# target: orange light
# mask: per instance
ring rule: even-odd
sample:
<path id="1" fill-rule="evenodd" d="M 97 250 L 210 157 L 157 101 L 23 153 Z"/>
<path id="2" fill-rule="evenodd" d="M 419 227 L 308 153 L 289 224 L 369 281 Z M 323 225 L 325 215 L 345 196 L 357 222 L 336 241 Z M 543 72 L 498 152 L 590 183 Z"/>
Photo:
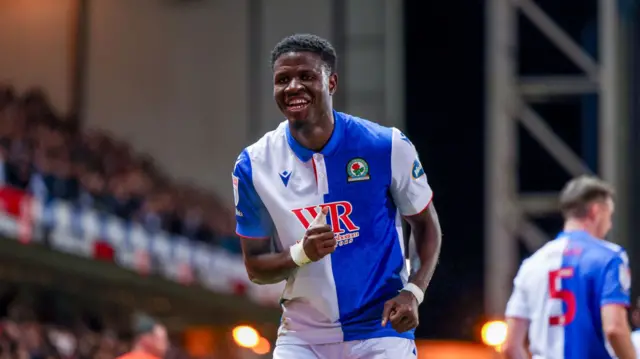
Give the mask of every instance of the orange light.
<path id="1" fill-rule="evenodd" d="M 232 334 L 234 340 L 238 346 L 246 348 L 255 348 L 259 343 L 260 336 L 257 331 L 253 328 L 249 326 L 245 325 L 241 325 L 234 328 Z"/>
<path id="2" fill-rule="evenodd" d="M 481 330 L 481 334 L 482 340 L 486 345 L 493 347 L 499 347 L 505 342 L 507 334 L 507 324 L 503 321 L 491 321 L 484 324 Z"/>
<path id="3" fill-rule="evenodd" d="M 259 339 L 258 344 L 252 349 L 255 354 L 260 355 L 264 355 L 269 353 L 271 349 L 271 346 L 269 342 L 266 338 L 262 337 L 260 338 Z"/>

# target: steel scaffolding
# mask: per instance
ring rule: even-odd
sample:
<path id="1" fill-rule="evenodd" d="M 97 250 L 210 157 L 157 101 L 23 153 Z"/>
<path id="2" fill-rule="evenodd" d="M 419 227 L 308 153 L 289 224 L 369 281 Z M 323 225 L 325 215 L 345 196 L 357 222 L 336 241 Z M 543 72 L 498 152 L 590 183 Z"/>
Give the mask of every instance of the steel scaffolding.
<path id="1" fill-rule="evenodd" d="M 486 119 L 487 123 L 485 161 L 485 301 L 487 315 L 499 316 L 503 313 L 519 261 L 517 250 L 519 237 L 529 249 L 536 249 L 548 240 L 548 235 L 531 222 L 528 216 L 555 212 L 557 193 L 519 193 L 518 188 L 517 168 L 519 161 L 517 123 L 519 122 L 570 175 L 578 175 L 591 172 L 584 162 L 543 120 L 530 105 L 533 101 L 552 101 L 555 97 L 599 93 L 599 175 L 616 186 L 620 198 L 625 197 L 620 152 L 620 146 L 624 145 L 619 108 L 619 27 L 617 1 L 598 0 L 599 42 L 599 64 L 532 0 L 487 0 L 486 13 Z M 519 37 L 517 23 L 518 13 L 523 14 L 560 50 L 585 73 L 580 76 L 545 76 L 525 77 L 518 74 L 517 66 Z M 617 231 L 616 242 L 626 243 L 625 231 Z"/>

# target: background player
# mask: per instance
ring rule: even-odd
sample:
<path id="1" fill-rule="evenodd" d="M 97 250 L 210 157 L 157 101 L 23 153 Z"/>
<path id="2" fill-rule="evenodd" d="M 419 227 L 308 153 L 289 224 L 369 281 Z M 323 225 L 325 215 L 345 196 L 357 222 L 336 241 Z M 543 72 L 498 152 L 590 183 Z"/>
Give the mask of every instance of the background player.
<path id="1" fill-rule="evenodd" d="M 547 243 L 523 263 L 514 281 L 514 288 L 506 310 L 508 333 L 504 351 L 508 358 L 517 359 L 528 358 L 524 346 L 527 329 L 529 333 L 530 348 L 533 358 L 558 359 L 637 358 L 630 339 L 630 330 L 627 317 L 627 308 L 630 304 L 629 291 L 631 282 L 627 255 L 621 247 L 604 240 L 611 227 L 611 218 L 614 210 L 613 191 L 607 184 L 593 177 L 579 177 L 569 182 L 561 192 L 560 205 L 565 220 L 564 231 L 554 240 Z"/>
<path id="2" fill-rule="evenodd" d="M 132 350 L 128 353 L 116 359 L 162 359 L 168 351 L 169 343 L 166 328 L 154 320 L 154 319 L 144 315 L 137 315 L 134 320 L 133 327 L 133 331 L 135 336 Z"/>
<path id="3" fill-rule="evenodd" d="M 273 88 L 275 102 L 286 118 L 277 128 L 243 151 L 236 162 L 233 175 L 237 225 L 248 275 L 256 283 L 274 283 L 287 279 L 282 301 L 283 314 L 273 358 L 322 358 L 331 359 L 416 358 L 413 330 L 418 326 L 418 306 L 422 301 L 436 264 L 441 242 L 440 229 L 432 200 L 432 192 L 413 145 L 400 131 L 382 126 L 333 110 L 332 97 L 337 90 L 336 55 L 331 43 L 314 35 L 293 35 L 282 40 L 272 52 Z M 404 258 L 404 245 L 400 215 L 407 219 L 411 227 L 422 266 L 409 277 Z M 272 244 L 279 250 L 272 253 Z"/>

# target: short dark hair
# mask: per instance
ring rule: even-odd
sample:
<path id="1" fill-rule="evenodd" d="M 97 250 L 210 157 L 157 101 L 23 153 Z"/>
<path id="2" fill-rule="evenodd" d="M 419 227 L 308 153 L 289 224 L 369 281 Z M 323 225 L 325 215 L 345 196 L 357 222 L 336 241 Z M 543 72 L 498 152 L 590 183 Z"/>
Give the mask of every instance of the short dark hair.
<path id="1" fill-rule="evenodd" d="M 133 317 L 132 329 L 134 336 L 139 336 L 153 332 L 154 328 L 159 324 L 155 319 L 143 313 L 136 313 Z"/>
<path id="2" fill-rule="evenodd" d="M 331 73 L 335 73 L 337 69 L 337 56 L 335 50 L 329 41 L 316 35 L 310 34 L 295 34 L 284 38 L 275 46 L 271 53 L 271 65 L 272 69 L 277 59 L 284 54 L 291 52 L 310 52 L 318 55 L 327 66 Z"/>
<path id="3" fill-rule="evenodd" d="M 573 217 L 574 218 L 581 218 L 587 215 L 590 205 L 595 201 L 602 201 L 613 197 L 615 193 L 613 189 L 610 185 L 596 177 L 584 175 L 573 179 L 566 184 L 561 193 L 559 202 L 561 212 L 565 218 Z"/>

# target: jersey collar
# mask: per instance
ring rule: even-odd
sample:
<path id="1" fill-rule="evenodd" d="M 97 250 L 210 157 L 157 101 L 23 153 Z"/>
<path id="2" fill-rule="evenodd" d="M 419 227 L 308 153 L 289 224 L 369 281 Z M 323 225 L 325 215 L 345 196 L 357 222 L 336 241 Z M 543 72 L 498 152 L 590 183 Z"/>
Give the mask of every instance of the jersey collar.
<path id="1" fill-rule="evenodd" d="M 319 153 L 323 154 L 325 156 L 331 155 L 337 148 L 343 137 L 344 129 L 344 120 L 341 113 L 333 110 L 334 124 L 333 132 L 328 142 Z M 294 153 L 301 161 L 306 162 L 310 160 L 315 152 L 314 151 L 304 147 L 291 135 L 288 123 L 285 127 L 287 141 L 291 149 Z"/>

